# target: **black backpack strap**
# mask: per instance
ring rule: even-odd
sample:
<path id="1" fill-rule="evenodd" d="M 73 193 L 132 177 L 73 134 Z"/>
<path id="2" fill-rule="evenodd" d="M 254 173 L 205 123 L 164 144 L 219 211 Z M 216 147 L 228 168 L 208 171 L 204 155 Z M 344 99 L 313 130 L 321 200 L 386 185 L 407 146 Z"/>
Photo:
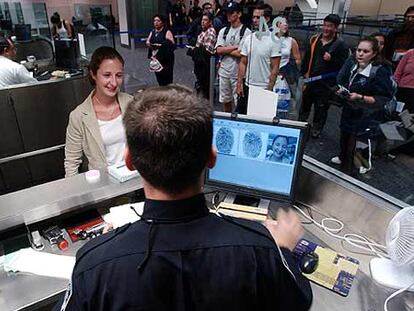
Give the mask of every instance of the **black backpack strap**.
<path id="1" fill-rule="evenodd" d="M 229 32 L 231 26 L 229 25 L 230 26 L 226 26 L 226 27 L 223 34 L 223 41 L 226 41 L 226 38 Z"/>
<path id="2" fill-rule="evenodd" d="M 243 39 L 245 32 L 247 28 L 247 26 L 245 25 L 243 25 L 240 31 L 239 36 L 240 41 Z"/>

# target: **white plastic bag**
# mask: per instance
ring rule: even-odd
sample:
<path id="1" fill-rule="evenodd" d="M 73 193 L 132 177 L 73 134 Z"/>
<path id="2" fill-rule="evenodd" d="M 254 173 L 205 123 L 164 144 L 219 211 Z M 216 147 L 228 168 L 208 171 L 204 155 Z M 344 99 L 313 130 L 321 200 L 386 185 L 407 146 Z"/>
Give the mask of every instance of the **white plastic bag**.
<path id="1" fill-rule="evenodd" d="M 283 77 L 279 75 L 275 84 L 274 89 L 274 93 L 275 91 L 278 95 L 277 111 L 287 112 L 288 110 L 291 98 L 291 94 L 289 86 L 287 82 Z"/>

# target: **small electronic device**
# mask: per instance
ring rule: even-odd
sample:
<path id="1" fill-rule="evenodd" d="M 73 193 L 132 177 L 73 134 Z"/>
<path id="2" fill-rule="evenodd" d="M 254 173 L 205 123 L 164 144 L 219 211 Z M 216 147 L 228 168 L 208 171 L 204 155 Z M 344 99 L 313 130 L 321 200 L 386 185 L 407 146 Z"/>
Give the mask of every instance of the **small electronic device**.
<path id="1" fill-rule="evenodd" d="M 103 222 L 90 227 L 83 229 L 77 229 L 73 231 L 73 235 L 74 233 L 79 239 L 84 240 L 94 238 L 102 234 L 104 229 L 107 224 L 108 223 Z"/>
<path id="2" fill-rule="evenodd" d="M 247 196 L 289 202 L 293 202 L 297 177 L 302 160 L 306 135 L 308 127 L 307 123 L 285 120 L 276 122 L 272 119 L 260 119 L 244 116 L 233 117 L 227 113 L 215 113 L 213 121 L 213 141 L 218 153 L 216 164 L 214 168 L 207 170 L 205 180 L 207 186 Z"/>
<path id="3" fill-rule="evenodd" d="M 63 230 L 56 226 L 53 226 L 42 231 L 42 234 L 44 238 L 48 240 L 51 245 L 57 245 L 60 250 L 65 250 L 69 247 L 68 241 L 64 238 L 64 234 Z"/>
<path id="4" fill-rule="evenodd" d="M 359 267 L 359 262 L 357 259 L 347 256 L 342 255 L 331 249 L 323 247 L 315 243 L 302 238 L 294 249 L 293 254 L 298 264 L 298 266 L 308 279 L 343 296 L 347 296 L 348 295 Z"/>
<path id="5" fill-rule="evenodd" d="M 319 256 L 315 253 L 311 251 L 310 252 L 304 253 L 300 260 L 300 264 L 299 266 L 301 271 L 306 274 L 311 274 L 316 271 L 319 261 Z"/>
<path id="6" fill-rule="evenodd" d="M 338 85 L 338 90 L 337 92 L 341 95 L 346 97 L 350 97 L 350 91 L 348 89 L 341 85 Z"/>

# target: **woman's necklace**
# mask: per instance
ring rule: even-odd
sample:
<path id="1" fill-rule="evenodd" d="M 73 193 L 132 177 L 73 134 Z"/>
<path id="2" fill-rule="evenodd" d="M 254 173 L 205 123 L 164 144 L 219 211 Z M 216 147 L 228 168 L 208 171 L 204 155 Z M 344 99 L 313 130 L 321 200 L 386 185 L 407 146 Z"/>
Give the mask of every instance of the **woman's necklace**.
<path id="1" fill-rule="evenodd" d="M 115 112 L 118 105 L 116 104 L 111 105 L 113 106 L 111 110 L 111 113 L 110 113 L 108 118 L 106 119 L 110 119 L 108 120 L 112 119 L 112 116 L 113 118 Z M 96 95 L 94 97 L 99 105 L 102 107 L 107 107 L 101 103 Z"/>

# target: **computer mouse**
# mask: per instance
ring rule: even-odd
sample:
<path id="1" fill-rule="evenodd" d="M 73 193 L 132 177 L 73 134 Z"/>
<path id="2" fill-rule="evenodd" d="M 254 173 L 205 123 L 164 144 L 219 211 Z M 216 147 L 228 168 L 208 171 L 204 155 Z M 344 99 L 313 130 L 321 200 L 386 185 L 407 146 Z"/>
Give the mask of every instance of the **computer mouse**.
<path id="1" fill-rule="evenodd" d="M 300 261 L 300 268 L 303 273 L 308 274 L 314 273 L 318 266 L 319 258 L 318 254 L 317 254 L 313 252 L 309 252 L 304 254 Z"/>

